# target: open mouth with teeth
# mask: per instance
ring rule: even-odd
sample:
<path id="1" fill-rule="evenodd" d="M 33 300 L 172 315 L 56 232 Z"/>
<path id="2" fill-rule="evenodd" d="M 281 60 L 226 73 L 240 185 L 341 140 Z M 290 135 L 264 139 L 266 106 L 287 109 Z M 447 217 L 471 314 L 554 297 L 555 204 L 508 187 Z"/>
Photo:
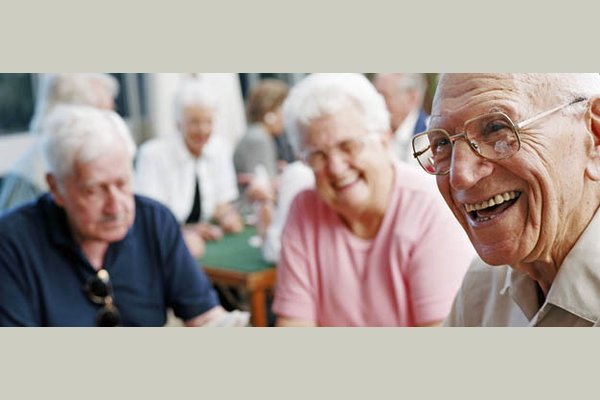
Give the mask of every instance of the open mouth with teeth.
<path id="1" fill-rule="evenodd" d="M 510 207 L 517 201 L 521 194 L 519 191 L 509 191 L 507 192 L 501 193 L 479 203 L 473 204 L 465 204 L 464 206 L 467 213 L 472 220 L 479 222 L 484 222 L 495 218 Z"/>

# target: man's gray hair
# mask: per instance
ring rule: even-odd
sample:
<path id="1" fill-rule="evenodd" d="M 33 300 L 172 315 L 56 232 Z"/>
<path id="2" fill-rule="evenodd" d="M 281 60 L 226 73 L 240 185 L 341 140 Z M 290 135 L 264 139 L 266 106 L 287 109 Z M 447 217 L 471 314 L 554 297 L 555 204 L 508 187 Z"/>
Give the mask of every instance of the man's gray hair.
<path id="1" fill-rule="evenodd" d="M 400 78 L 399 85 L 400 90 L 415 90 L 419 95 L 424 96 L 426 92 L 427 88 L 427 82 L 424 75 L 420 73 L 402 73 Z"/>
<path id="2" fill-rule="evenodd" d="M 306 130 L 312 121 L 323 116 L 333 115 L 338 112 L 350 108 L 362 118 L 365 130 L 383 133 L 389 129 L 390 116 L 383 98 L 364 75 L 351 73 L 320 73 L 310 75 L 293 87 L 283 106 L 285 127 L 289 135 L 290 142 L 296 154 L 300 153 L 305 143 Z"/>
<path id="3" fill-rule="evenodd" d="M 114 151 L 115 146 L 124 145 L 133 160 L 136 147 L 126 124 L 118 114 L 109 110 L 103 110 L 92 107 L 75 105 L 60 105 L 55 107 L 49 115 L 42 134 L 42 147 L 47 171 L 59 178 L 63 178 L 73 172 L 74 165 L 78 161 L 84 163 L 90 162 L 102 155 Z"/>
<path id="4" fill-rule="evenodd" d="M 39 133 L 43 130 L 42 124 L 54 107 L 60 104 L 68 104 L 85 105 L 95 107 L 98 103 L 99 96 L 98 91 L 98 85 L 103 88 L 114 98 L 118 95 L 119 89 L 118 81 L 113 76 L 103 73 L 55 73 L 42 75 L 36 101 L 35 112 L 30 124 L 30 132 Z"/>
<path id="5" fill-rule="evenodd" d="M 189 77 L 185 77 L 180 83 L 175 94 L 174 101 L 174 114 L 177 122 L 183 122 L 184 109 L 193 106 L 209 108 L 215 111 L 218 103 L 213 88 L 201 78 Z"/>
<path id="6" fill-rule="evenodd" d="M 394 79 L 396 90 L 399 92 L 412 91 L 412 90 L 416 91 L 422 101 L 426 93 L 428 85 L 427 81 L 424 74 L 420 73 L 377 73 L 374 79 L 377 79 L 377 77 L 390 76 Z"/>

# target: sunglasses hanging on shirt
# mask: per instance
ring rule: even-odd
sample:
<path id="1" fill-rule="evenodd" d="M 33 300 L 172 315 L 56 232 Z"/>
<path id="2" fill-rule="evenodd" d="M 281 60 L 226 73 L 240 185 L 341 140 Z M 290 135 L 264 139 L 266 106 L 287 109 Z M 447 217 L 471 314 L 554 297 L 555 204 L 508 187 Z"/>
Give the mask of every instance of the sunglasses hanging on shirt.
<path id="1" fill-rule="evenodd" d="M 96 319 L 96 325 L 99 327 L 112 327 L 119 326 L 121 322 L 120 314 L 114 303 L 114 297 L 109 274 L 105 269 L 100 269 L 97 274 L 91 277 L 86 283 L 84 287 L 86 293 L 92 302 L 104 306 L 97 312 Z"/>

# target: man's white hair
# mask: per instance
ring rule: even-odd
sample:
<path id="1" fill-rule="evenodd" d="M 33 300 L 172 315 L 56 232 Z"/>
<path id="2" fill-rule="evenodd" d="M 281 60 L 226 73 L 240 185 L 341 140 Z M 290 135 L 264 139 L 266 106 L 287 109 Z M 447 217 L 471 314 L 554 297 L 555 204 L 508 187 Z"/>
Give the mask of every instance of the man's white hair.
<path id="1" fill-rule="evenodd" d="M 98 85 L 105 90 L 114 98 L 118 95 L 119 89 L 118 81 L 111 75 L 103 73 L 55 73 L 42 75 L 35 108 L 35 112 L 30 124 L 30 132 L 38 133 L 43 130 L 43 126 L 44 121 L 54 107 L 60 104 L 69 104 L 84 105 L 96 107 L 99 101 Z"/>
<path id="2" fill-rule="evenodd" d="M 84 163 L 90 162 L 104 154 L 114 151 L 115 146 L 124 145 L 132 160 L 136 151 L 136 147 L 126 124 L 118 114 L 109 110 L 103 110 L 92 107 L 75 105 L 60 105 L 55 107 L 49 115 L 42 134 L 42 148 L 46 164 L 46 171 L 61 179 L 73 172 L 74 165 L 78 161 Z"/>
<path id="3" fill-rule="evenodd" d="M 364 75 L 351 73 L 320 73 L 310 75 L 293 87 L 283 106 L 284 120 L 291 144 L 297 155 L 303 150 L 307 128 L 313 120 L 325 116 L 350 108 L 362 118 L 365 130 L 383 133 L 389 129 L 390 116 L 383 98 Z"/>
<path id="4" fill-rule="evenodd" d="M 215 113 L 217 105 L 217 98 L 212 87 L 201 78 L 191 77 L 185 77 L 180 83 L 174 97 L 174 114 L 177 122 L 181 123 L 183 120 L 184 111 L 186 108 L 194 106 L 212 109 Z"/>

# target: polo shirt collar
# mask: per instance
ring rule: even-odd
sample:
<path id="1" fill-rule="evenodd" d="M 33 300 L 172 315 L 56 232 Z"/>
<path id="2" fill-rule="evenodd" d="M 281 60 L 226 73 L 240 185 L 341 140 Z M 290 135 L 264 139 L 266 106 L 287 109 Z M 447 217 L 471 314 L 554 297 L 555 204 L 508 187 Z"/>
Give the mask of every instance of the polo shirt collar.
<path id="1" fill-rule="evenodd" d="M 50 228 L 48 232 L 51 242 L 57 246 L 66 247 L 78 253 L 81 253 L 81 249 L 74 239 L 70 229 L 66 213 L 63 208 L 57 205 L 52 198 L 51 194 L 47 193 L 40 198 L 40 202 L 42 202 L 43 211 L 49 223 L 48 225 Z M 132 231 L 136 221 L 129 229 L 126 235 L 121 241 L 110 243 L 107 251 L 106 258 L 107 265 L 112 259 L 113 253 L 130 242 L 133 235 Z M 136 211 L 135 220 L 139 218 L 137 210 L 137 196 L 135 202 Z"/>
<path id="2" fill-rule="evenodd" d="M 73 248 L 78 248 L 78 247 L 71 233 L 70 228 L 66 214 L 63 208 L 59 207 L 54 201 L 51 194 L 47 193 L 41 197 L 39 201 L 41 202 L 44 214 L 49 222 L 48 226 L 51 228 L 48 231 L 49 236 L 52 243 L 61 246 Z"/>

